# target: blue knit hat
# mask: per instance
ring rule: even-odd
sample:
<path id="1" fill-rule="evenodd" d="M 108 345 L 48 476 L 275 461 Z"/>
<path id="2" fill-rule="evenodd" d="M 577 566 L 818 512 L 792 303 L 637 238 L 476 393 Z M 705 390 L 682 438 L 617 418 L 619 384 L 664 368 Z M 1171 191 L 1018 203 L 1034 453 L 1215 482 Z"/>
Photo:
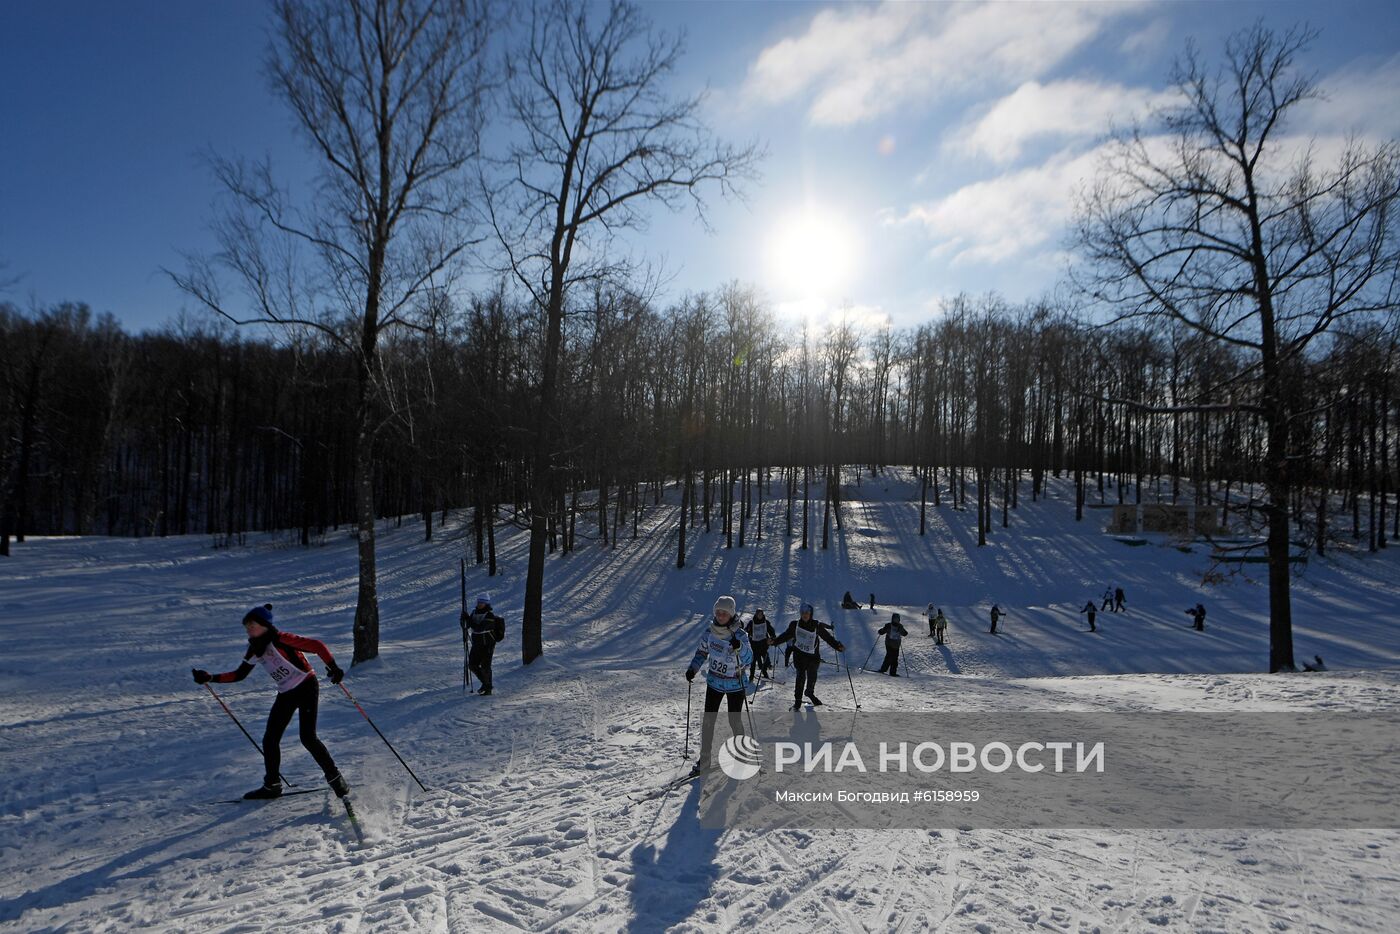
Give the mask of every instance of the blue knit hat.
<path id="1" fill-rule="evenodd" d="M 265 604 L 261 606 L 255 606 L 244 615 L 243 622 L 254 621 L 270 628 L 274 627 L 273 626 L 272 604 Z"/>

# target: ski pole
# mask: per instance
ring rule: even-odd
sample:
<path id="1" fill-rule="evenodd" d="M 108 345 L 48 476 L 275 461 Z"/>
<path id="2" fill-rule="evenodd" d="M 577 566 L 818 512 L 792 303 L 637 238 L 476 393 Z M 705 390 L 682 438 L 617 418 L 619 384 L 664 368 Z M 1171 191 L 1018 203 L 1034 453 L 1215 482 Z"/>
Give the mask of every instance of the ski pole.
<path id="1" fill-rule="evenodd" d="M 744 707 L 748 714 L 750 736 L 757 739 L 757 732 L 753 722 L 751 707 L 747 690 L 747 679 L 741 679 L 741 691 L 743 698 Z"/>
<path id="2" fill-rule="evenodd" d="M 872 644 L 872 648 L 868 654 L 867 658 L 861 667 L 861 670 L 867 670 L 867 666 L 871 657 L 872 657 L 876 646 L 876 644 Z"/>
<path id="3" fill-rule="evenodd" d="M 204 686 L 249 740 L 260 755 L 264 755 L 261 747 L 246 729 L 208 682 Z M 289 787 L 297 787 L 284 776 L 279 772 L 279 777 L 283 783 Z"/>
<path id="4" fill-rule="evenodd" d="M 847 676 L 848 674 L 848 683 L 849 683 L 853 698 L 853 702 L 857 710 L 861 710 L 861 706 L 857 700 L 855 690 L 854 692 L 853 680 L 851 676 L 849 666 L 845 665 Z M 844 651 L 841 654 L 844 661 Z"/>
<path id="5" fill-rule="evenodd" d="M 463 632 L 464 652 L 463 675 L 463 694 L 468 693 L 471 684 L 469 666 L 469 652 L 465 628 Z M 465 558 L 460 559 L 461 603 L 462 612 L 465 613 L 466 609 Z"/>
<path id="6" fill-rule="evenodd" d="M 693 689 L 693 681 L 688 681 L 685 743 L 682 758 L 687 760 L 689 756 L 688 746 L 691 726 L 691 705 Z"/>
<path id="7" fill-rule="evenodd" d="M 424 792 L 428 790 L 375 724 L 363 708 L 354 697 L 342 681 L 339 686 L 352 703 L 399 761 Z"/>

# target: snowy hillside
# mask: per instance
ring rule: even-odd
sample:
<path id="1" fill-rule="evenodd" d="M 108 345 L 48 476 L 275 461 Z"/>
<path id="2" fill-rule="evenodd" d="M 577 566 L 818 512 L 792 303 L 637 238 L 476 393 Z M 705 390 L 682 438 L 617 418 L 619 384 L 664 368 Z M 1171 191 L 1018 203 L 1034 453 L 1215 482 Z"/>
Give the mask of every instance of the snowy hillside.
<path id="1" fill-rule="evenodd" d="M 863 718 L 883 710 L 1394 709 L 1400 705 L 1400 549 L 1310 561 L 1294 589 L 1296 656 L 1326 658 L 1327 673 L 1267 676 L 1266 589 L 1243 575 L 1205 587 L 1209 556 L 1161 541 L 1133 548 L 1102 532 L 1103 511 L 1075 524 L 1070 486 L 1055 486 L 1048 502 L 1024 502 L 986 548 L 976 548 L 974 513 L 930 508 L 929 534 L 919 537 L 917 491 L 902 474 L 849 487 L 845 530 L 829 551 L 801 551 L 784 534 L 780 501 L 766 504 L 762 543 L 726 551 L 721 534 L 693 535 L 687 569 L 675 570 L 674 504 L 647 512 L 639 539 L 548 560 L 544 657 L 526 670 L 518 662 L 525 536 L 501 527 L 501 576 L 468 566 L 468 594 L 487 589 L 511 628 L 496 656 L 496 695 L 462 696 L 458 565 L 468 534 L 456 516 L 427 544 L 416 522 L 382 531 L 380 556 L 382 657 L 351 672 L 346 683 L 430 789 L 421 793 L 343 695 L 323 684 L 319 732 L 353 786 L 369 842 L 359 847 L 328 792 L 260 804 L 216 804 L 258 784 L 261 760 L 189 671 L 233 669 L 246 642 L 238 619 L 251 604 L 273 602 L 283 629 L 320 638 L 347 664 L 355 590 L 355 543 L 341 536 L 309 551 L 270 540 L 216 552 L 206 538 L 30 540 L 0 565 L 0 748 L 6 779 L 0 831 L 0 928 L 8 930 L 262 930 L 619 931 L 1392 930 L 1400 911 L 1400 831 L 1311 831 L 707 831 L 696 825 L 699 786 L 635 805 L 629 798 L 683 768 L 687 665 L 701 621 L 720 592 L 784 625 L 805 598 L 835 627 L 859 667 L 891 611 L 903 612 L 911 633 L 901 680 L 855 671 Z M 220 692 L 256 737 L 274 694 L 261 672 Z M 321 780 L 291 729 L 283 742 L 283 773 L 303 788 Z M 1108 586 L 1125 588 L 1127 612 L 1101 614 L 1094 634 L 1077 610 Z M 833 707 L 852 705 L 845 673 L 827 666 L 817 691 Z M 934 647 L 921 614 L 931 600 L 950 617 L 948 646 Z M 755 695 L 756 708 L 779 710 L 790 701 L 790 681 Z M 1200 600 L 1210 609 L 1205 633 L 1191 631 L 1184 609 Z M 1010 614 L 999 635 L 986 632 L 993 600 Z M 845 589 L 880 609 L 839 610 Z"/>

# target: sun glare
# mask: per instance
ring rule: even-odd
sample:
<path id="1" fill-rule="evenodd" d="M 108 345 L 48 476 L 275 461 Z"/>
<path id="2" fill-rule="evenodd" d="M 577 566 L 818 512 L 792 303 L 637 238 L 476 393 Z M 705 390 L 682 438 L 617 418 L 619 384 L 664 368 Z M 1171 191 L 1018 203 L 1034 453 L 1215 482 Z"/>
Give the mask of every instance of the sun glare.
<path id="1" fill-rule="evenodd" d="M 774 284 L 782 296 L 789 298 L 835 299 L 837 292 L 848 284 L 858 264 L 858 244 L 848 229 L 840 220 L 825 212 L 807 210 L 790 217 L 776 228 L 770 236 L 769 251 L 769 268 Z"/>

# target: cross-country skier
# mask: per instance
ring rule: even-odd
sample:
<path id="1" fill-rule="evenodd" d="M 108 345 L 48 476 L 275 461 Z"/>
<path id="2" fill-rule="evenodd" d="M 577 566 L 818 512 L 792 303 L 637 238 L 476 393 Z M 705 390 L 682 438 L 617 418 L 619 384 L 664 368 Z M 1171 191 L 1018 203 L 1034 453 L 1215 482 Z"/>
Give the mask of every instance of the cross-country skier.
<path id="1" fill-rule="evenodd" d="M 1205 625 L 1206 611 L 1202 603 L 1197 603 L 1195 607 L 1185 610 L 1186 614 L 1192 617 L 1193 621 L 1193 628 L 1199 631 L 1204 631 Z"/>
<path id="2" fill-rule="evenodd" d="M 805 602 L 801 606 L 799 619 L 791 621 L 786 630 L 774 640 L 774 646 L 791 640 L 796 662 L 796 672 L 793 710 L 799 709 L 804 695 L 817 707 L 823 703 L 815 696 L 814 689 L 821 663 L 819 639 L 826 642 L 839 652 L 844 652 L 844 645 L 835 638 L 829 625 L 818 621 L 814 617 L 814 607 Z"/>
<path id="3" fill-rule="evenodd" d="M 946 643 L 946 633 L 948 622 L 940 607 L 934 620 L 935 644 L 942 645 Z"/>
<path id="4" fill-rule="evenodd" d="M 491 696 L 493 687 L 492 666 L 495 645 L 505 637 L 505 620 L 493 612 L 488 592 L 477 594 L 475 609 L 470 613 L 463 611 L 460 621 L 465 639 L 470 634 L 469 670 L 478 678 L 481 686 L 477 693 L 483 696 Z"/>
<path id="5" fill-rule="evenodd" d="M 1114 603 L 1113 610 L 1115 613 L 1124 611 L 1125 592 L 1121 587 L 1116 587 L 1114 593 Z"/>
<path id="6" fill-rule="evenodd" d="M 876 598 L 873 592 L 870 595 L 870 608 L 872 611 L 876 611 Z"/>
<path id="7" fill-rule="evenodd" d="M 1097 610 L 1093 600 L 1089 600 L 1080 612 L 1082 614 L 1087 614 L 1087 618 L 1090 632 L 1096 632 L 1096 626 L 1095 622 Z"/>
<path id="8" fill-rule="evenodd" d="M 697 761 L 690 774 L 696 776 L 710 767 L 713 733 L 721 701 L 726 701 L 731 730 L 736 736 L 744 733 L 742 713 L 745 694 L 744 669 L 753 662 L 753 653 L 747 634 L 739 623 L 735 598 L 726 595 L 718 598 L 714 604 L 713 615 L 701 637 L 700 644 L 685 674 L 687 681 L 692 681 L 702 665 L 706 665 L 706 690 L 701 747 Z"/>
<path id="9" fill-rule="evenodd" d="M 927 606 L 926 610 L 926 614 L 928 622 L 929 634 L 930 638 L 935 637 L 935 608 L 934 604 L 930 602 Z"/>
<path id="10" fill-rule="evenodd" d="M 767 618 L 764 609 L 756 609 L 746 628 L 750 641 L 753 657 L 750 667 L 749 681 L 754 682 L 756 672 L 767 678 L 772 677 L 768 652 L 769 644 L 776 634 Z"/>
<path id="11" fill-rule="evenodd" d="M 1305 672 L 1323 672 L 1328 670 L 1325 665 L 1320 655 L 1315 655 L 1313 663 L 1304 662 L 1303 667 Z"/>
<path id="12" fill-rule="evenodd" d="M 861 605 L 855 601 L 850 591 L 848 589 L 843 596 L 842 603 L 842 609 L 862 609 Z"/>
<path id="13" fill-rule="evenodd" d="M 883 673 L 888 672 L 892 676 L 898 676 L 898 664 L 902 638 L 908 635 L 908 630 L 901 624 L 901 617 L 899 613 L 893 613 L 890 622 L 877 631 L 877 635 L 885 635 L 885 641 L 886 655 L 878 672 Z"/>
<path id="14" fill-rule="evenodd" d="M 1000 618 L 1007 615 L 1000 610 L 999 605 L 994 604 L 991 609 L 990 613 L 991 625 L 990 632 L 994 635 L 997 631 L 997 626 Z"/>
<path id="15" fill-rule="evenodd" d="M 1106 587 L 1102 598 L 1102 603 L 1100 607 L 1100 611 L 1110 611 L 1113 604 L 1113 592 L 1111 588 Z"/>
<path id="16" fill-rule="evenodd" d="M 236 670 L 212 675 L 204 669 L 191 669 L 196 684 L 239 682 L 259 664 L 267 671 L 277 686 L 278 693 L 269 714 L 262 742 L 265 762 L 265 774 L 262 786 L 245 794 L 244 799 L 268 799 L 282 795 L 280 776 L 280 741 L 293 713 L 298 713 L 300 741 L 321 768 L 330 787 L 343 799 L 349 792 L 348 784 L 339 772 L 330 754 L 316 734 L 319 682 L 302 652 L 312 652 L 320 658 L 332 683 L 339 684 L 344 675 L 326 645 L 317 640 L 277 630 L 273 624 L 272 604 L 266 604 L 249 610 L 242 620 L 249 641 L 244 657 Z"/>

